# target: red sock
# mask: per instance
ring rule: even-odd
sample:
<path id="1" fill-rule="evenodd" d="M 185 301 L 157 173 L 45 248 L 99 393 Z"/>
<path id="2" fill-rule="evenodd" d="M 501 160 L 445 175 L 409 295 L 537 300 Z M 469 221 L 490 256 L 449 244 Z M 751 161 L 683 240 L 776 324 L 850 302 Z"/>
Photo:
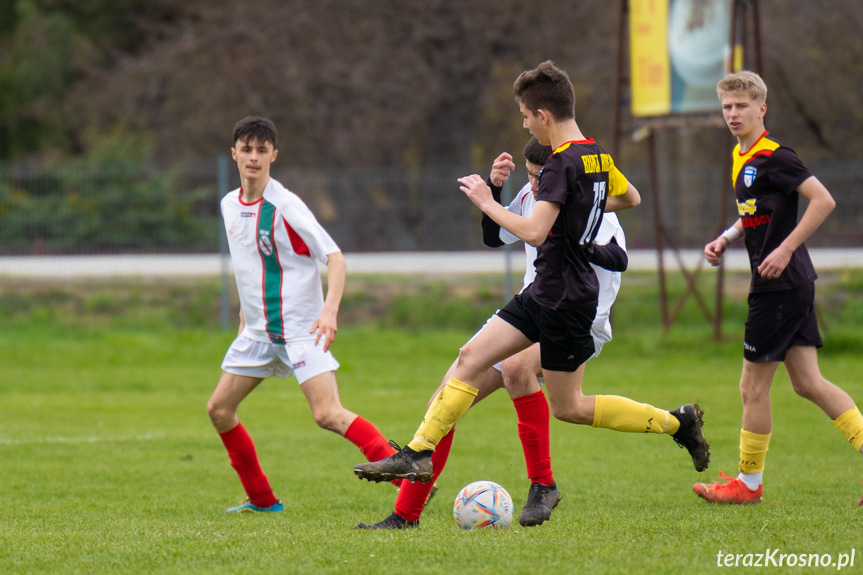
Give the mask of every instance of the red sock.
<path id="1" fill-rule="evenodd" d="M 551 466 L 549 431 L 549 421 L 550 417 L 548 404 L 544 394 L 542 389 L 536 393 L 512 399 L 518 416 L 518 433 L 522 444 L 528 475 L 532 482 L 536 482 L 549 486 L 554 485 L 554 481 Z"/>
<path id="2" fill-rule="evenodd" d="M 251 503 L 260 507 L 269 507 L 277 502 L 267 478 L 260 466 L 253 440 L 240 422 L 236 427 L 219 435 L 228 453 L 231 465 L 235 470 Z"/>
<path id="3" fill-rule="evenodd" d="M 429 494 L 445 466 L 451 449 L 455 428 L 452 428 L 447 435 L 443 437 L 436 447 L 432 455 L 433 475 L 432 481 L 425 483 L 404 481 L 402 486 L 399 490 L 395 505 L 395 513 L 407 521 L 418 521 Z"/>
<path id="4" fill-rule="evenodd" d="M 344 437 L 357 446 L 368 461 L 378 461 L 386 458 L 396 453 L 395 449 L 389 445 L 387 440 L 372 423 L 358 415 L 346 431 Z M 390 482 L 399 487 L 402 482 L 401 478 Z"/>

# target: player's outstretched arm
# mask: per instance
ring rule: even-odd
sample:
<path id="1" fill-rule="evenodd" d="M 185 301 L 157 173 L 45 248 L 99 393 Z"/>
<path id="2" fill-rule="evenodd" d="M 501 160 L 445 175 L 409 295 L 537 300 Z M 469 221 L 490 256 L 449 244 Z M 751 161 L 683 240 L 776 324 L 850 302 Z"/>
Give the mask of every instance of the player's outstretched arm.
<path id="1" fill-rule="evenodd" d="M 461 191 L 481 210 L 502 227 L 506 229 L 523 241 L 533 246 L 539 246 L 545 241 L 552 226 L 560 211 L 560 206 L 557 202 L 538 201 L 532 216 L 528 218 L 512 213 L 493 199 L 490 188 L 479 175 L 474 174 L 458 179 Z"/>
<path id="2" fill-rule="evenodd" d="M 326 299 L 321 313 L 313 325 L 309 333 L 316 334 L 315 345 L 323 338 L 323 350 L 328 351 L 337 334 L 337 316 L 344 290 L 346 275 L 346 264 L 342 252 L 335 252 L 327 255 L 327 265 L 328 275 Z"/>
<path id="3" fill-rule="evenodd" d="M 761 262 L 757 271 L 764 278 L 778 278 L 787 266 L 795 250 L 808 239 L 823 222 L 836 206 L 835 201 L 824 185 L 814 176 L 810 176 L 797 188 L 797 192 L 809 201 L 809 205 L 795 228 L 783 242 Z"/>

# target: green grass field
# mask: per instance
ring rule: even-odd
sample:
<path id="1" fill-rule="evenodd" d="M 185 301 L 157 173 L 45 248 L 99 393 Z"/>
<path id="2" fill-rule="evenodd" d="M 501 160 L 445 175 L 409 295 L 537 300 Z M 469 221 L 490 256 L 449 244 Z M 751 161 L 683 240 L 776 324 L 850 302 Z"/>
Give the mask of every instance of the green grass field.
<path id="1" fill-rule="evenodd" d="M 255 439 L 263 466 L 287 510 L 272 516 L 224 516 L 222 511 L 245 497 L 204 411 L 232 334 L 151 317 L 142 331 L 132 311 L 117 312 L 108 320 L 93 319 L 101 309 L 84 309 L 80 316 L 52 312 L 48 304 L 13 313 L 7 296 L 0 326 L 0 573 L 697 573 L 736 570 L 717 566 L 717 553 L 757 554 L 776 549 L 788 554 L 850 554 L 859 543 L 863 462 L 817 408 L 794 395 L 782 368 L 773 388 L 774 435 L 767 463 L 764 504 L 750 507 L 716 507 L 697 499 L 691 483 L 716 479 L 719 470 L 735 474 L 739 427 L 740 305 L 729 305 L 726 343 L 714 344 L 710 327 L 697 317 L 683 321 L 664 338 L 655 321 L 655 300 L 649 279 L 634 279 L 616 309 L 614 341 L 588 367 L 584 391 L 624 395 L 667 408 L 695 400 L 703 404 L 713 456 L 709 471 L 696 474 L 687 455 L 667 437 L 616 433 L 552 421 L 553 470 L 565 497 L 548 524 L 528 530 L 517 525 L 500 532 L 461 532 L 451 518 L 451 502 L 462 485 L 483 478 L 508 488 L 520 510 L 528 489 L 512 405 L 502 392 L 491 397 L 461 420 L 438 496 L 423 515 L 421 528 L 407 532 L 356 532 L 355 523 L 377 521 L 390 514 L 396 489 L 357 480 L 350 469 L 363 459 L 354 445 L 315 426 L 295 380 L 268 380 L 241 406 L 240 417 Z M 374 422 L 386 436 L 407 443 L 423 415 L 426 400 L 472 328 L 390 327 L 368 321 L 341 329 L 334 351 L 343 366 L 338 373 L 343 404 Z M 863 357 L 859 353 L 860 275 L 836 282 L 822 308 L 827 316 L 826 348 L 820 358 L 823 373 L 859 400 L 863 399 Z M 838 568 L 769 567 L 769 573 L 832 572 Z M 854 572 L 863 564 L 863 548 L 855 550 Z"/>

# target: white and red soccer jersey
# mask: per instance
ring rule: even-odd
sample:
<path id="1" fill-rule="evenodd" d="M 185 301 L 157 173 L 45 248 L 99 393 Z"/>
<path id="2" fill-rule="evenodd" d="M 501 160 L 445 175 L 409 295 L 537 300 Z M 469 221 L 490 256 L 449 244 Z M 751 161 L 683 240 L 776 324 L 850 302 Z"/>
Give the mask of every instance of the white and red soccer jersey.
<path id="1" fill-rule="evenodd" d="M 531 186 L 528 182 L 521 189 L 506 208 L 510 212 L 527 218 L 531 218 L 536 201 L 531 191 Z M 537 255 L 537 248 L 525 242 L 524 244 L 526 259 L 525 272 L 522 291 L 534 281 L 536 275 L 536 271 L 534 263 Z M 500 240 L 506 244 L 511 244 L 521 240 L 516 236 L 501 226 L 499 234 Z"/>
<path id="2" fill-rule="evenodd" d="M 309 331 L 323 309 L 323 292 L 317 262 L 326 263 L 328 254 L 339 252 L 339 248 L 299 197 L 271 178 L 260 200 L 250 204 L 243 201 L 241 188 L 228 193 L 220 202 L 239 295 L 246 325 L 243 335 L 258 341 L 278 343 L 290 343 L 315 339 Z"/>

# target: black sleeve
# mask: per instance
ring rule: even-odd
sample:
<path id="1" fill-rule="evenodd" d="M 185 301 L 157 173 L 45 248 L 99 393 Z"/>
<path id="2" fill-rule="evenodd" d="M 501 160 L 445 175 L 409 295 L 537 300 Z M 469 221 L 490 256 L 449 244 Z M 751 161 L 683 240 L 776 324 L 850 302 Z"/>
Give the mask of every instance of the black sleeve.
<path id="1" fill-rule="evenodd" d="M 500 247 L 506 244 L 499 238 L 500 230 L 500 226 L 487 215 L 483 213 L 481 225 L 482 225 L 483 243 L 489 247 Z M 490 187 L 494 200 L 499 203 L 502 203 L 501 199 L 502 187 L 494 186 L 488 178 L 485 183 Z"/>
<path id="2" fill-rule="evenodd" d="M 589 262 L 612 272 L 622 272 L 626 270 L 628 266 L 628 257 L 626 251 L 621 248 L 613 236 L 607 245 L 592 244 L 584 247 L 588 254 Z"/>

